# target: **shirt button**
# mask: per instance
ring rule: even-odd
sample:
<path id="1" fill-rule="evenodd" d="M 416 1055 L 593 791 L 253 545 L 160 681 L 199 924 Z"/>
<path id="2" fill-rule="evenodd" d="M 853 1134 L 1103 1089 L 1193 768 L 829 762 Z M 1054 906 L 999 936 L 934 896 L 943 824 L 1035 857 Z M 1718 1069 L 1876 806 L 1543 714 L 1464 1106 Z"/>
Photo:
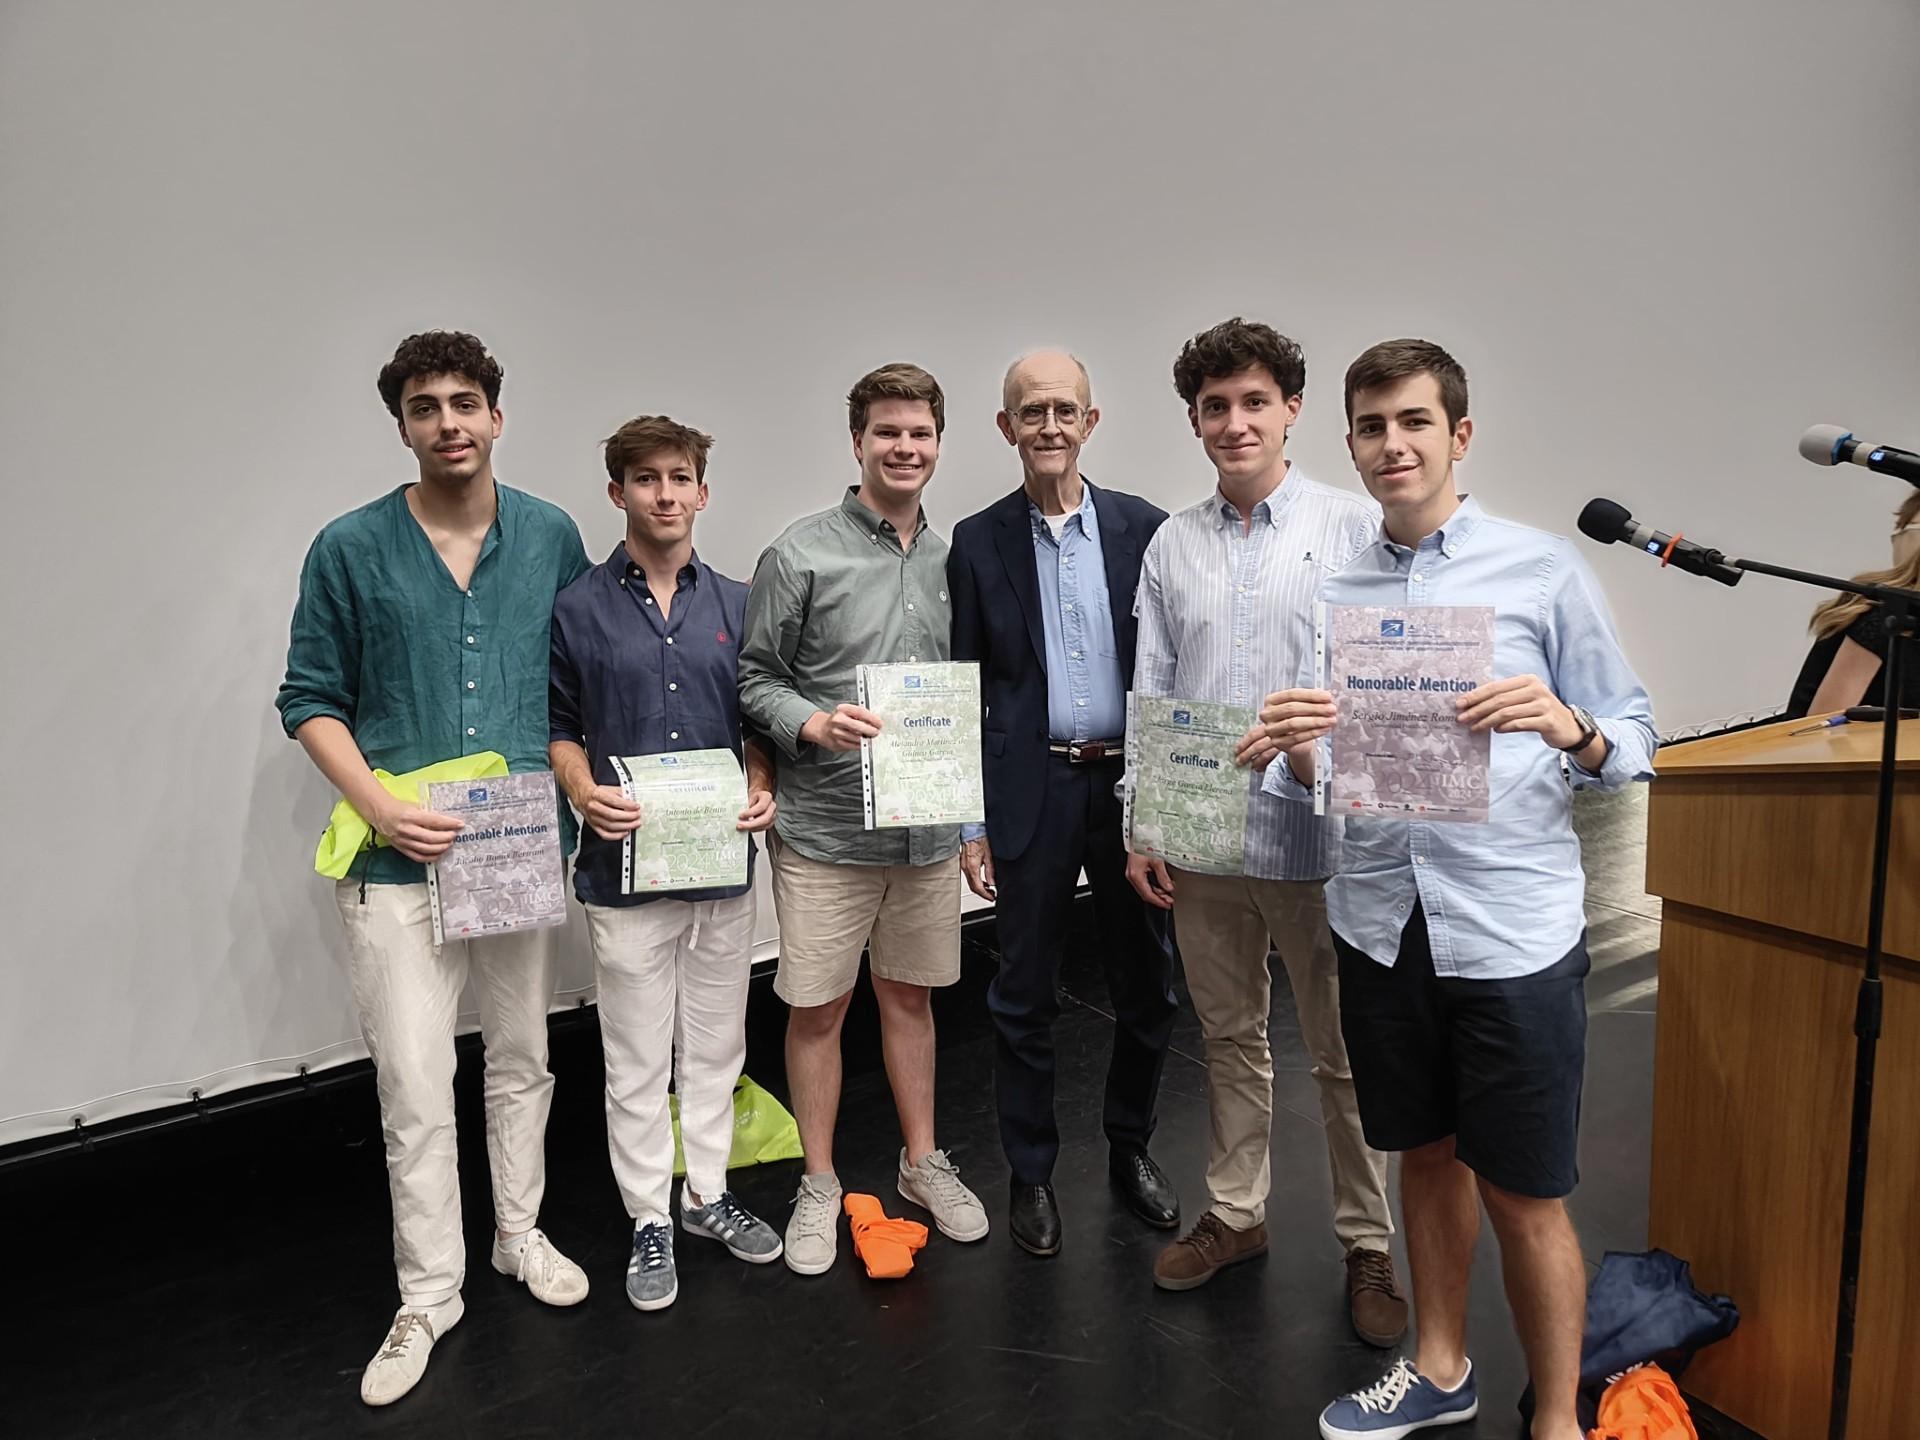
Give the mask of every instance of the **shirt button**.
<path id="1" fill-rule="evenodd" d="M 1423 856 L 1414 856 L 1416 865 L 1423 865 L 1427 863 L 1427 857 Z"/>
<path id="2" fill-rule="evenodd" d="M 645 599 L 644 603 L 650 607 L 655 603 L 650 595 Z"/>
<path id="3" fill-rule="evenodd" d="M 1080 699 L 1076 700 L 1076 706 L 1083 708 L 1086 706 L 1087 702 L 1085 699 Z"/>
<path id="4" fill-rule="evenodd" d="M 476 731 L 473 727 L 469 727 L 466 732 L 467 736 L 472 737 L 476 735 Z"/>
<path id="5" fill-rule="evenodd" d="M 673 636 L 667 636 L 665 643 L 672 646 L 675 642 Z"/>
<path id="6" fill-rule="evenodd" d="M 677 740 L 681 737 L 680 736 L 678 731 L 670 732 L 670 739 Z"/>
<path id="7" fill-rule="evenodd" d="M 1236 638 L 1235 643 L 1237 647 L 1243 647 L 1245 643 L 1244 638 Z"/>
<path id="8" fill-rule="evenodd" d="M 909 655 L 909 663 L 917 663 L 917 655 Z"/>
<path id="9" fill-rule="evenodd" d="M 1071 656 L 1076 659 L 1083 658 L 1081 651 L 1076 650 L 1071 652 Z"/>
<path id="10" fill-rule="evenodd" d="M 619 582 L 622 587 L 624 587 L 627 585 L 627 581 L 625 577 L 622 577 Z"/>
<path id="11" fill-rule="evenodd" d="M 667 688 L 671 691 L 677 691 L 678 687 L 676 682 L 670 682 Z"/>
<path id="12" fill-rule="evenodd" d="M 476 687 L 476 682 L 471 680 L 467 681 L 467 688 L 473 691 Z"/>
<path id="13" fill-rule="evenodd" d="M 1065 603 L 1064 609 L 1069 612 L 1073 611 L 1074 606 L 1071 602 Z"/>
<path id="14" fill-rule="evenodd" d="M 911 612 L 915 610 L 915 606 L 913 602 L 907 602 L 906 609 Z"/>
<path id="15" fill-rule="evenodd" d="M 474 636 L 469 635 L 465 638 L 468 645 L 472 645 L 476 643 Z"/>
<path id="16" fill-rule="evenodd" d="M 1415 572 L 1412 577 L 1413 581 L 1416 583 L 1420 583 L 1424 581 L 1424 574 Z"/>
<path id="17" fill-rule="evenodd" d="M 470 588 L 465 591 L 467 598 L 474 598 L 474 591 Z"/>

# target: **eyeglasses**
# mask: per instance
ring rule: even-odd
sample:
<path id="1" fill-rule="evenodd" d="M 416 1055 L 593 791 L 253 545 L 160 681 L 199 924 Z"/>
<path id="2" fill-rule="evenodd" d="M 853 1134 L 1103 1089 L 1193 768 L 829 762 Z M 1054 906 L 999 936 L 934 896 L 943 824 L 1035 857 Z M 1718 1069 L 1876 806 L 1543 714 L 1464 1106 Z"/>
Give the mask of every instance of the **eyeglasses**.
<path id="1" fill-rule="evenodd" d="M 1086 412 L 1074 401 L 1056 401 L 1043 404 L 1034 403 L 1023 406 L 1014 414 L 1019 426 L 1024 429 L 1039 429 L 1046 425 L 1050 414 L 1059 426 L 1072 427 L 1080 424 Z"/>

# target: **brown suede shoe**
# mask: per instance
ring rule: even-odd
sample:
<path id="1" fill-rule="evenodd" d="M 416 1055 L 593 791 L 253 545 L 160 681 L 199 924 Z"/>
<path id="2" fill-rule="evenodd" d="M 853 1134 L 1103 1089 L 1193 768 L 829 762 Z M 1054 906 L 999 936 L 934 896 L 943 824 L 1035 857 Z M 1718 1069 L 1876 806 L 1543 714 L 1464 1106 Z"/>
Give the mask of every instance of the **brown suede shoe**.
<path id="1" fill-rule="evenodd" d="M 1399 1288 L 1391 1256 L 1383 1251 L 1355 1248 L 1346 1255 L 1351 1322 L 1356 1335 L 1370 1345 L 1385 1349 L 1396 1345 L 1405 1334 L 1408 1322 L 1408 1305 Z"/>
<path id="2" fill-rule="evenodd" d="M 1267 1233 L 1263 1223 L 1244 1231 L 1233 1230 L 1209 1210 L 1188 1233 L 1162 1251 L 1154 1267 L 1154 1283 L 1159 1288 L 1171 1291 L 1184 1291 L 1204 1285 L 1220 1268 L 1265 1254 L 1268 1248 Z"/>

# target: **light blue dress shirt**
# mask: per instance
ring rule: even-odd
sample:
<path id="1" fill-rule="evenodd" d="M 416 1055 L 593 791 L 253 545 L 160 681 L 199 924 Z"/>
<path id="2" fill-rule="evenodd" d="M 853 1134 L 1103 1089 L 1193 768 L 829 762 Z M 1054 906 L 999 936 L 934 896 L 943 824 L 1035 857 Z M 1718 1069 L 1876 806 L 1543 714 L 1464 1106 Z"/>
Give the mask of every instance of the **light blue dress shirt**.
<path id="1" fill-rule="evenodd" d="M 1347 818 L 1326 894 L 1330 924 L 1337 933 L 1383 966 L 1396 963 L 1402 929 L 1416 900 L 1424 910 L 1437 975 L 1476 979 L 1517 978 L 1549 967 L 1574 946 L 1584 930 L 1584 873 L 1570 815 L 1575 788 L 1613 789 L 1650 778 L 1656 738 L 1649 696 L 1627 664 L 1598 584 L 1570 541 L 1487 513 L 1469 496 L 1442 528 L 1410 550 L 1379 535 L 1374 543 L 1322 585 L 1320 598 L 1331 605 L 1495 607 L 1494 677 L 1536 674 L 1566 703 L 1591 710 L 1609 748 L 1598 775 L 1586 772 L 1530 732 L 1491 735 L 1490 818 L 1484 825 Z M 1269 793 L 1311 801 L 1284 763 L 1274 763 L 1263 781 Z M 1311 656 L 1297 683 L 1312 686 Z"/>
<path id="2" fill-rule="evenodd" d="M 1058 539 L 1037 504 L 1028 504 L 1044 632 L 1050 739 L 1060 742 L 1122 739 L 1126 720 L 1125 689 L 1118 654 L 1093 489 L 1084 485 L 1081 506 L 1066 519 Z M 985 824 L 969 823 L 962 825 L 962 841 L 970 842 L 985 836 Z"/>
<path id="3" fill-rule="evenodd" d="M 1079 510 L 1068 516 L 1058 540 L 1039 508 L 1030 502 L 1029 509 L 1046 648 L 1050 739 L 1058 743 L 1121 738 L 1125 725 L 1125 692 L 1118 655 L 1093 491 L 1085 485 Z"/>

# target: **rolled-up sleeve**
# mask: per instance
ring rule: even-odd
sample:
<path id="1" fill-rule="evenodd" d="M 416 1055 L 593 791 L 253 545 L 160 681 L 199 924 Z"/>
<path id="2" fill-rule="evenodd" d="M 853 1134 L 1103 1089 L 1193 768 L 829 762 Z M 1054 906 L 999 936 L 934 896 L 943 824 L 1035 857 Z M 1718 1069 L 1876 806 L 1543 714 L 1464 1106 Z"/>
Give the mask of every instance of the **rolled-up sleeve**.
<path id="1" fill-rule="evenodd" d="M 1650 698 L 1623 654 L 1604 595 L 1581 557 L 1568 544 L 1561 555 L 1549 609 L 1547 645 L 1553 691 L 1564 703 L 1589 709 L 1607 742 L 1607 753 L 1597 774 L 1570 762 L 1569 768 L 1575 788 L 1613 790 L 1653 778 L 1652 757 L 1658 744 Z"/>
<path id="2" fill-rule="evenodd" d="M 567 634 L 564 613 L 556 607 L 551 626 L 549 678 L 549 742 L 562 741 L 584 746 L 585 734 L 581 717 L 581 686 L 579 670 L 573 659 Z"/>
<path id="3" fill-rule="evenodd" d="M 359 696 L 360 632 L 352 590 L 339 551 L 324 532 L 311 546 L 302 568 L 297 601 L 291 625 L 287 669 L 275 702 L 286 734 L 292 737 L 305 722 L 323 716 L 335 718 L 352 728 Z"/>
<path id="4" fill-rule="evenodd" d="M 740 704 L 743 716 L 791 757 L 798 757 L 808 747 L 800 740 L 800 730 L 809 719 L 824 708 L 799 693 L 792 664 L 806 620 L 808 598 L 805 583 L 779 548 L 771 547 L 760 557 L 747 598 L 744 634 L 739 654 Z"/>

